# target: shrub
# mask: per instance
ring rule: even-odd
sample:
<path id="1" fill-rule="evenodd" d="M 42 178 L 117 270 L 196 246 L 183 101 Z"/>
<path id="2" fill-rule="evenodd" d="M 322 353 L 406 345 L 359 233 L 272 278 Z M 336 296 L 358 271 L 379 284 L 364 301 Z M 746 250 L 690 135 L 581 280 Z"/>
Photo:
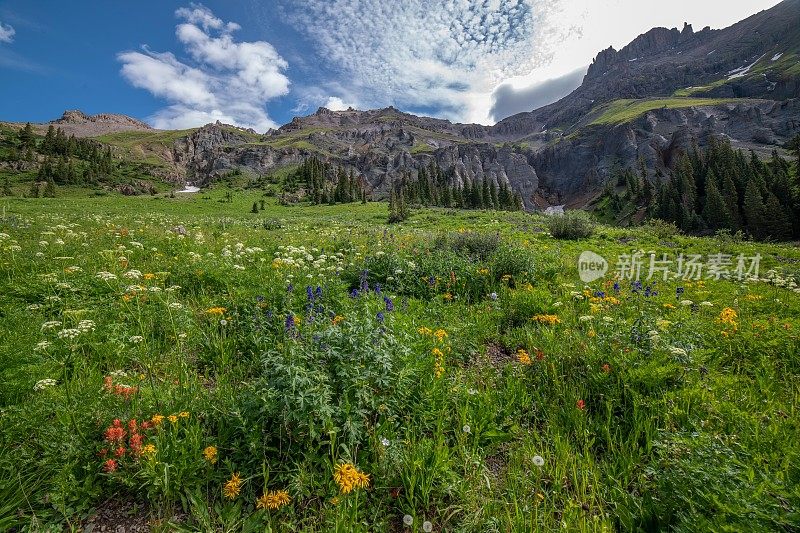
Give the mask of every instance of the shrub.
<path id="1" fill-rule="evenodd" d="M 575 240 L 589 237 L 593 234 L 595 225 L 589 215 L 581 211 L 569 211 L 563 215 L 550 217 L 547 221 L 547 226 L 552 236 L 557 239 L 570 240 Z"/>
<path id="2" fill-rule="evenodd" d="M 475 261 L 485 261 L 495 254 L 500 244 L 501 240 L 498 233 L 482 233 L 469 231 L 455 234 L 450 240 L 450 246 L 452 250 L 458 254 L 466 257 Z"/>

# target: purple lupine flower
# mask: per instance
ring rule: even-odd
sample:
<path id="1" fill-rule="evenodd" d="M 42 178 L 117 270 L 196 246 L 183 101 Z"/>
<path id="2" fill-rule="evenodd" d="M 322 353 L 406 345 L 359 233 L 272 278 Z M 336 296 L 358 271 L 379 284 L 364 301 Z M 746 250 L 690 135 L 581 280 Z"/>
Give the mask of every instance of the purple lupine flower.
<path id="1" fill-rule="evenodd" d="M 376 294 L 380 295 L 381 293 L 381 287 L 380 283 L 376 283 L 375 289 L 374 289 Z"/>
<path id="2" fill-rule="evenodd" d="M 285 329 L 288 331 L 292 330 L 295 326 L 295 323 L 294 316 L 292 313 L 288 313 L 285 322 Z"/>
<path id="3" fill-rule="evenodd" d="M 294 287 L 292 283 L 289 283 L 286 290 L 287 290 L 288 293 L 291 293 L 294 289 Z"/>
<path id="4" fill-rule="evenodd" d="M 311 286 L 307 286 L 306 289 L 307 298 L 309 301 L 313 301 L 314 299 L 314 295 L 313 290 Z"/>
<path id="5" fill-rule="evenodd" d="M 620 291 L 620 287 L 619 282 L 614 281 L 616 282 L 613 285 L 613 290 L 617 293 L 621 292 Z"/>
<path id="6" fill-rule="evenodd" d="M 383 323 L 385 319 L 384 313 L 382 312 L 378 312 L 376 316 L 376 319 L 379 321 L 377 322 Z"/>
<path id="7" fill-rule="evenodd" d="M 257 296 L 256 297 L 256 301 L 259 302 L 263 302 L 265 299 L 263 295 L 259 295 Z"/>
<path id="8" fill-rule="evenodd" d="M 360 276 L 360 290 L 363 292 L 368 292 L 369 290 L 368 279 L 368 270 L 364 269 L 366 270 L 363 270 Z"/>
<path id="9" fill-rule="evenodd" d="M 436 281 L 434 276 L 429 276 L 428 281 L 429 286 L 431 286 L 431 287 L 435 285 Z"/>
<path id="10" fill-rule="evenodd" d="M 322 287 L 318 285 L 316 288 L 315 293 L 315 297 L 317 298 L 321 298 L 323 293 Z"/>
<path id="11" fill-rule="evenodd" d="M 595 297 L 600 298 L 605 298 L 606 295 L 605 292 L 601 291 L 596 291 L 594 294 Z"/>
<path id="12" fill-rule="evenodd" d="M 680 297 L 684 292 L 684 287 L 677 287 L 676 290 L 676 299 L 679 299 Z"/>
<path id="13" fill-rule="evenodd" d="M 391 312 L 394 310 L 394 306 L 393 302 L 390 298 L 386 297 L 384 297 L 385 306 L 387 312 Z"/>
<path id="14" fill-rule="evenodd" d="M 489 296 L 492 301 L 496 301 L 498 298 L 498 296 L 496 292 L 492 292 Z"/>
<path id="15" fill-rule="evenodd" d="M 349 296 L 352 298 L 356 298 L 359 296 L 359 292 L 358 289 L 352 289 Z"/>

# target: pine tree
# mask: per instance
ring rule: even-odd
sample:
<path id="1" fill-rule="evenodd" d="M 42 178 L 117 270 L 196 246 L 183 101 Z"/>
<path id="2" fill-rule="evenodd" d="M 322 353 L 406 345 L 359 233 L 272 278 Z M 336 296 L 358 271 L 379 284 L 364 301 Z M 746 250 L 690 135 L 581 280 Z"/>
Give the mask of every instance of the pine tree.
<path id="1" fill-rule="evenodd" d="M 38 183 L 35 179 L 31 184 L 28 195 L 31 198 L 39 198 L 40 194 L 40 190 L 39 181 Z"/>
<path id="2" fill-rule="evenodd" d="M 703 217 L 710 229 L 714 230 L 725 229 L 731 229 L 733 226 L 732 216 L 722 195 L 716 185 L 715 180 L 708 180 L 707 185 L 705 201 L 705 205 L 703 211 Z"/>
<path id="3" fill-rule="evenodd" d="M 2 190 L 0 193 L 3 196 L 12 196 L 13 192 L 10 186 L 9 177 L 5 175 L 3 183 Z"/>
<path id="4" fill-rule="evenodd" d="M 42 196 L 49 198 L 54 198 L 56 195 L 56 186 L 54 181 L 51 176 L 47 181 Z"/>
<path id="5" fill-rule="evenodd" d="M 26 125 L 20 130 L 19 134 L 19 138 L 22 148 L 27 151 L 32 150 L 35 146 L 35 137 L 31 123 L 26 123 Z"/>
<path id="6" fill-rule="evenodd" d="M 763 201 L 757 185 L 755 181 L 750 181 L 747 186 L 745 193 L 743 207 L 747 230 L 757 238 L 763 238 L 766 234 L 766 213 Z"/>
<path id="7" fill-rule="evenodd" d="M 782 206 L 777 196 L 770 192 L 767 192 L 767 200 L 765 204 L 765 234 L 773 240 L 781 241 L 791 239 L 792 235 L 792 220 L 784 206 Z"/>

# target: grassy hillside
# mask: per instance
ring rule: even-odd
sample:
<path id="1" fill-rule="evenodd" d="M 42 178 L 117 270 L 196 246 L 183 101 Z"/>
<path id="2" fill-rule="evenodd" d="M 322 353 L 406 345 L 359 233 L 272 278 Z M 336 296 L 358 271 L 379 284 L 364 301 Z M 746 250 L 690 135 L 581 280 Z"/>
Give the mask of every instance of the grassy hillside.
<path id="1" fill-rule="evenodd" d="M 683 98 L 674 97 L 670 98 L 634 99 L 620 99 L 604 105 L 597 111 L 592 112 L 598 115 L 591 120 L 590 125 L 616 124 L 630 121 L 644 114 L 649 111 L 661 108 L 683 108 L 697 106 L 717 105 L 731 102 L 736 100 L 730 99 L 702 98 Z"/>
<path id="2" fill-rule="evenodd" d="M 589 238 L 564 242 L 551 237 L 546 219 L 521 213 L 421 210 L 403 224 L 386 226 L 386 204 L 280 207 L 267 200 L 264 211 L 248 213 L 260 195 L 219 189 L 179 197 L 0 199 L 0 529 L 55 530 L 144 525 L 156 531 L 423 531 L 433 531 L 791 530 L 800 511 L 796 465 L 800 463 L 799 401 L 800 253 L 796 247 L 681 236 L 662 226 L 629 230 L 602 226 Z M 762 256 L 758 281 L 644 279 L 641 285 L 608 276 L 584 285 L 577 273 L 578 256 L 588 249 L 608 259 L 613 274 L 618 256 L 645 249 L 674 258 L 679 254 Z"/>

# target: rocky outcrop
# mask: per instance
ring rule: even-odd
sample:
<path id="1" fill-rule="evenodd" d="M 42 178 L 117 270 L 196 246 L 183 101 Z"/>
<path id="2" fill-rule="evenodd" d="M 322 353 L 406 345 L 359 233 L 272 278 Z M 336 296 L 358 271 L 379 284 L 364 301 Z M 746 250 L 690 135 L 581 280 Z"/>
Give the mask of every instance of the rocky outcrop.
<path id="1" fill-rule="evenodd" d="M 105 113 L 89 116 L 78 110 L 68 110 L 63 113 L 62 117 L 49 123 L 64 130 L 67 135 L 74 135 L 78 137 L 92 137 L 110 133 L 129 131 L 153 131 L 150 126 L 141 121 L 125 115 Z"/>

